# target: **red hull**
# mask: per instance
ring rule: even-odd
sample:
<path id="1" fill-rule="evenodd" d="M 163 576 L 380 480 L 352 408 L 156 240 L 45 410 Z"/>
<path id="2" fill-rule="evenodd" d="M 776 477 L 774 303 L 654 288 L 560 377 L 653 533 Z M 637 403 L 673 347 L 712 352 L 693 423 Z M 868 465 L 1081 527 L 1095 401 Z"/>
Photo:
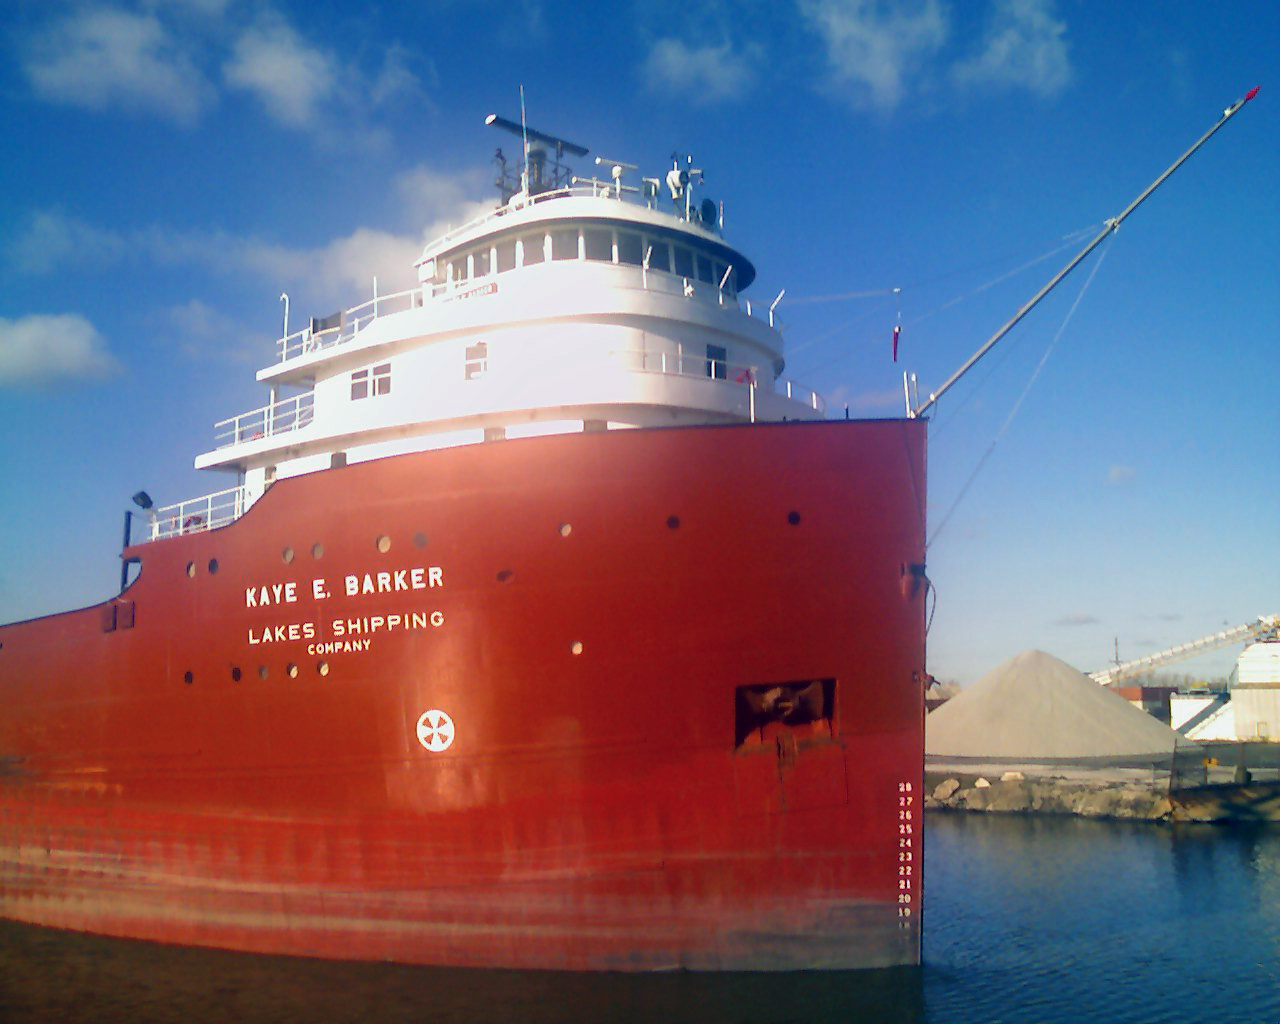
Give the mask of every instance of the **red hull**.
<path id="1" fill-rule="evenodd" d="M 142 574 L 121 598 L 98 607 L 0 628 L 0 915 L 43 925 L 240 950 L 437 964 L 586 970 L 854 968 L 918 962 L 924 650 L 925 423 L 914 420 L 616 431 L 510 441 L 404 456 L 282 481 L 233 526 L 130 549 Z M 804 692 L 795 711 L 759 710 L 759 701 Z"/>

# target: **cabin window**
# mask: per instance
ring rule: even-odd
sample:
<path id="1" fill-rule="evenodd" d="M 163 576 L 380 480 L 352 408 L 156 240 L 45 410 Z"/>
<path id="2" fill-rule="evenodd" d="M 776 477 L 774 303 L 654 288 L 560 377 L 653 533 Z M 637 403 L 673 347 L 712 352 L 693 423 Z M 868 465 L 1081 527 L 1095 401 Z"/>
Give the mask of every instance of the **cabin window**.
<path id="1" fill-rule="evenodd" d="M 472 277 L 480 277 L 487 276 L 490 272 L 491 254 L 489 249 L 485 248 L 472 254 L 474 267 Z"/>
<path id="2" fill-rule="evenodd" d="M 524 266 L 545 262 L 545 236 L 541 234 L 525 236 L 522 240 L 522 257 Z"/>
<path id="3" fill-rule="evenodd" d="M 351 400 L 360 400 L 368 397 L 385 395 L 391 393 L 391 363 L 384 363 L 374 367 L 355 371 L 351 375 Z"/>
<path id="4" fill-rule="evenodd" d="M 578 230 L 557 230 L 551 232 L 552 248 L 552 260 L 573 260 L 578 258 Z"/>
<path id="5" fill-rule="evenodd" d="M 618 259 L 619 264 L 641 265 L 643 261 L 643 253 L 641 237 L 639 235 L 627 232 L 619 232 L 617 237 Z"/>
<path id="6" fill-rule="evenodd" d="M 481 376 L 487 372 L 487 342 L 481 341 L 467 347 L 465 351 L 464 380 L 471 380 Z"/>
<path id="7" fill-rule="evenodd" d="M 465 257 L 459 257 L 450 262 L 449 267 L 449 276 L 451 281 L 456 284 L 467 279 L 468 275 L 468 259 Z"/>
<path id="8" fill-rule="evenodd" d="M 696 267 L 698 280 L 707 283 L 713 283 L 712 278 L 711 260 L 708 255 L 696 254 Z"/>
<path id="9" fill-rule="evenodd" d="M 706 347 L 706 372 L 708 377 L 722 380 L 727 379 L 727 352 L 726 347 L 709 344 Z"/>
<path id="10" fill-rule="evenodd" d="M 693 277 L 693 267 L 692 254 L 688 249 L 681 247 L 673 247 L 674 263 L 674 273 L 679 276 L 687 278 Z"/>
<path id="11" fill-rule="evenodd" d="M 670 272 L 669 246 L 664 242 L 654 241 L 651 245 L 649 255 L 649 269 Z"/>
<path id="12" fill-rule="evenodd" d="M 501 240 L 496 247 L 496 272 L 501 273 L 514 269 L 516 265 L 516 243 L 515 238 Z"/>
<path id="13" fill-rule="evenodd" d="M 613 262 L 613 251 L 612 232 L 608 229 L 588 228 L 583 231 L 585 258 L 592 261 Z"/>

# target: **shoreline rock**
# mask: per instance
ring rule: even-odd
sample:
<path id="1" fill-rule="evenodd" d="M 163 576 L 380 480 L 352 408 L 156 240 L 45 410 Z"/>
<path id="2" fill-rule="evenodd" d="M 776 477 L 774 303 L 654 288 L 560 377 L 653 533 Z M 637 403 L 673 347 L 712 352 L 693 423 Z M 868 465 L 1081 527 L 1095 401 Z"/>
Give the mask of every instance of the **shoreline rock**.
<path id="1" fill-rule="evenodd" d="M 974 812 L 1055 814 L 1126 820 L 1169 821 L 1173 813 L 1166 782 L 1152 783 L 1107 780 L 1087 781 L 1047 777 L 1037 778 L 1007 777 L 993 783 L 984 777 L 947 776 L 932 786 L 926 784 L 925 810 L 938 810 Z M 1021 775 L 1010 771 L 1007 776 Z"/>

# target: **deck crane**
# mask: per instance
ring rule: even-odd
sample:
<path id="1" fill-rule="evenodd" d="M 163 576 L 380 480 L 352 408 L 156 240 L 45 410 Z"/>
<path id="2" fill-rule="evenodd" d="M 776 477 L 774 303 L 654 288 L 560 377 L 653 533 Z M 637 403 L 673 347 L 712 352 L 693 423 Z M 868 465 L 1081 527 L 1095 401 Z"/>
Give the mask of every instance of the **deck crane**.
<path id="1" fill-rule="evenodd" d="M 1106 685 L 1147 672 L 1157 667 L 1197 656 L 1203 653 L 1236 643 L 1254 640 L 1275 639 L 1280 633 L 1280 616 L 1272 615 L 1260 617 L 1253 621 L 1206 636 L 1192 642 L 1175 646 L 1148 656 L 1115 665 L 1111 668 L 1090 673 L 1090 678 L 1102 685 Z"/>

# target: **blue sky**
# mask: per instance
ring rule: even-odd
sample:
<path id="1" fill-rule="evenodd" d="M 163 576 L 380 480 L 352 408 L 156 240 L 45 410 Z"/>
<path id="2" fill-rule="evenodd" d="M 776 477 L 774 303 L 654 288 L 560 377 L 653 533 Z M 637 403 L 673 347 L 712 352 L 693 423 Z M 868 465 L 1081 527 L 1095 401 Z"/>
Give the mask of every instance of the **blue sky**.
<path id="1" fill-rule="evenodd" d="M 523 85 L 530 124 L 657 174 L 673 150 L 692 153 L 725 211 L 727 237 L 756 260 L 758 301 L 783 289 L 789 375 L 826 393 L 835 415 L 900 415 L 903 368 L 935 388 L 1097 230 L 1255 84 L 1263 91 L 1154 197 L 1088 263 L 938 406 L 931 427 L 930 575 L 938 590 L 928 658 L 935 675 L 968 683 L 1024 648 L 1039 647 L 1086 671 L 1105 666 L 1116 640 L 1127 659 L 1280 609 L 1280 400 L 1280 198 L 1280 4 L 1034 0 L 786 0 L 770 3 L 372 3 L 223 0 L 2 0 L 0 110 L 9 144 L 0 168 L 0 509 L 0 622 L 81 606 L 110 595 L 117 584 L 122 509 L 140 487 L 164 505 L 231 483 L 191 468 L 194 455 L 213 446 L 212 423 L 267 401 L 252 374 L 271 360 L 286 290 L 296 318 L 335 311 L 412 280 L 409 266 L 426 239 L 490 202 L 493 148 L 512 142 L 482 125 L 491 111 L 516 119 Z M 1185 666 L 1209 674 L 1231 665 L 1235 650 Z M 901 319 L 901 363 L 891 361 L 891 329 Z"/>

